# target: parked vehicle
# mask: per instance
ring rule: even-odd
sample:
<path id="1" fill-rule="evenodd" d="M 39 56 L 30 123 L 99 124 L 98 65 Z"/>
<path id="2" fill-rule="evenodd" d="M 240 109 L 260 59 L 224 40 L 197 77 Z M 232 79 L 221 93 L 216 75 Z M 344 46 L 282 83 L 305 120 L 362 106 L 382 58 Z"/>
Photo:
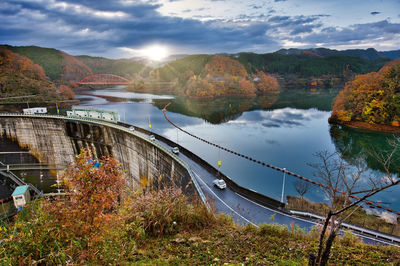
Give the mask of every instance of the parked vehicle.
<path id="1" fill-rule="evenodd" d="M 129 129 L 131 131 L 135 131 L 135 130 L 134 126 L 130 126 Z"/>
<path id="2" fill-rule="evenodd" d="M 215 179 L 213 182 L 214 186 L 215 186 L 222 190 L 226 188 L 226 182 L 222 179 Z"/>
<path id="3" fill-rule="evenodd" d="M 179 148 L 178 147 L 174 147 L 170 150 L 175 154 L 179 154 Z"/>
<path id="4" fill-rule="evenodd" d="M 156 139 L 154 135 L 150 135 L 149 138 L 150 140 L 155 141 L 155 139 Z"/>

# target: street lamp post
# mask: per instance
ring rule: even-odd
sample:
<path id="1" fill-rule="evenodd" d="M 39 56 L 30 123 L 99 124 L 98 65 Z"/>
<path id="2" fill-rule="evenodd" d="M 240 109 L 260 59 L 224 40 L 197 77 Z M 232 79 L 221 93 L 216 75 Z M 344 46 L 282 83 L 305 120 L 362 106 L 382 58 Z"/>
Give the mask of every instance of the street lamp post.
<path id="1" fill-rule="evenodd" d="M 284 172 L 283 173 L 283 178 L 282 191 L 281 198 L 281 202 L 284 203 L 284 194 L 285 184 L 285 180 L 286 168 L 283 168 Z"/>

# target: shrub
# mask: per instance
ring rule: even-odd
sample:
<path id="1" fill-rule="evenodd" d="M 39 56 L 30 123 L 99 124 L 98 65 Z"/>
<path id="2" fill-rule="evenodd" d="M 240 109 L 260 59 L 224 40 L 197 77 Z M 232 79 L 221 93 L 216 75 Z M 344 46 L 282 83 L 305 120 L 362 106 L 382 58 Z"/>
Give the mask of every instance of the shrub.
<path id="1" fill-rule="evenodd" d="M 172 188 L 167 188 L 157 191 L 148 191 L 133 197 L 134 204 L 129 205 L 125 204 L 125 214 L 129 214 L 126 220 L 128 224 L 139 226 L 148 234 L 153 236 L 171 234 L 181 229 L 191 230 L 203 228 L 207 225 L 215 224 L 217 219 L 213 212 L 209 211 L 204 205 L 199 203 L 189 204 L 187 199 L 182 193 L 180 189 Z M 135 231 L 137 235 L 141 235 L 140 229 L 139 232 Z"/>

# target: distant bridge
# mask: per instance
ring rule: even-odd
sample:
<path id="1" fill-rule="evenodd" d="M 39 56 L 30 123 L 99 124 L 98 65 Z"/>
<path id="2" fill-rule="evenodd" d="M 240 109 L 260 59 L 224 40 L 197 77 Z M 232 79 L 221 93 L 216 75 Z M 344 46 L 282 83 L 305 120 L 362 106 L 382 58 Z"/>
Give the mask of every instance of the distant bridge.
<path id="1" fill-rule="evenodd" d="M 84 78 L 77 82 L 77 84 L 82 85 L 127 85 L 131 83 L 132 82 L 123 77 L 117 75 L 111 74 L 94 74 L 96 75 L 91 75 Z"/>

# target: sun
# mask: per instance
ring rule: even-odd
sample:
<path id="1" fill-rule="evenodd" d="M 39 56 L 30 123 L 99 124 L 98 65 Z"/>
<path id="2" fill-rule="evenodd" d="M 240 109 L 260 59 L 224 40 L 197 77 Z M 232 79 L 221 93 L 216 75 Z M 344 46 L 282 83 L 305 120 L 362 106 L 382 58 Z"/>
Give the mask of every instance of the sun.
<path id="1" fill-rule="evenodd" d="M 145 57 L 146 57 L 151 60 L 156 61 L 160 61 L 166 58 L 169 54 L 168 48 L 164 46 L 158 45 L 150 45 L 152 46 L 145 47 L 142 49 L 140 49 L 140 54 Z"/>

